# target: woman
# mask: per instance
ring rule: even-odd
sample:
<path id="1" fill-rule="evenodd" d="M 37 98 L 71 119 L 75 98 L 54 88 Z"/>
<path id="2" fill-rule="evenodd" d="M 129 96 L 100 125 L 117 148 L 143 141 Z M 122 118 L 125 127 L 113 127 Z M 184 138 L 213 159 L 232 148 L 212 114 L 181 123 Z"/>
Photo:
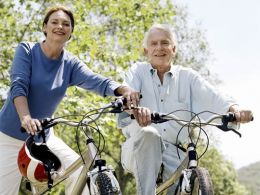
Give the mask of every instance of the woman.
<path id="1" fill-rule="evenodd" d="M 41 129 L 41 125 L 38 119 L 51 117 L 65 94 L 67 88 L 71 86 L 77 86 L 97 93 L 103 96 L 110 95 L 121 95 L 127 98 L 129 106 L 131 103 L 136 106 L 137 102 L 132 99 L 138 99 L 139 94 L 130 88 L 119 84 L 116 82 L 95 73 L 88 69 L 84 63 L 64 49 L 65 44 L 70 38 L 74 28 L 74 18 L 72 12 L 61 6 L 51 7 L 44 19 L 42 30 L 46 38 L 42 43 L 33 43 L 23 42 L 18 45 L 13 61 L 11 72 L 11 85 L 7 100 L 1 110 L 0 115 L 0 152 L 1 156 L 0 163 L 0 194 L 9 194 L 11 195 L 18 194 L 21 178 L 17 165 L 17 158 L 18 152 L 28 135 L 29 134 L 35 134 L 37 128 Z M 47 145 L 62 161 L 64 168 L 69 165 L 79 156 L 62 141 L 49 132 L 47 135 Z M 71 179 L 66 186 L 66 194 L 70 194 L 70 192 L 76 179 Z M 23 134 L 19 131 L 21 126 L 25 128 L 28 134 Z M 73 176 L 76 178 L 77 173 Z M 130 102 L 131 98 L 133 102 Z"/>

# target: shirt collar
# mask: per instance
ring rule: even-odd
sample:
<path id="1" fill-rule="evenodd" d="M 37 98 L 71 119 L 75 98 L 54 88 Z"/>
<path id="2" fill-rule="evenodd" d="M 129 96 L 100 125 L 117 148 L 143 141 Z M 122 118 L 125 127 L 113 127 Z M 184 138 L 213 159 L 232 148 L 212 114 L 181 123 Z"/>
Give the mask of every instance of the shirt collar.
<path id="1" fill-rule="evenodd" d="M 174 66 L 176 65 L 171 64 L 171 67 L 169 71 L 165 73 L 171 77 L 173 77 L 177 67 Z M 157 72 L 157 70 L 153 68 L 151 64 L 150 65 L 150 71 L 151 75 L 155 75 L 153 74 Z"/>

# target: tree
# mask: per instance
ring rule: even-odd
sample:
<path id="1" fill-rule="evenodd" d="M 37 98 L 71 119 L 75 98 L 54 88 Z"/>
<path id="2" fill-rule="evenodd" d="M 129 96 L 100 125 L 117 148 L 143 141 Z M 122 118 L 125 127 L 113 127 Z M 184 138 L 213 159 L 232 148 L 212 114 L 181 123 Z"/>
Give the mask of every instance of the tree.
<path id="1" fill-rule="evenodd" d="M 194 68 L 209 77 L 206 65 L 210 54 L 207 41 L 202 31 L 197 28 L 190 28 L 187 24 L 186 18 L 187 14 L 185 9 L 175 5 L 169 0 L 124 0 L 120 1 L 112 0 L 78 0 L 73 2 L 66 0 L 58 1 L 68 6 L 75 12 L 76 24 L 72 38 L 67 46 L 70 51 L 75 54 L 81 59 L 93 70 L 116 80 L 121 81 L 123 72 L 130 64 L 143 58 L 141 40 L 143 39 L 144 33 L 153 23 L 170 23 L 177 34 L 179 45 L 179 50 L 176 63 L 185 65 Z M 6 90 L 10 83 L 8 72 L 11 64 L 15 48 L 20 41 L 39 41 L 44 38 L 41 28 L 44 13 L 47 7 L 56 3 L 54 0 L 18 0 L 14 1 L 6 0 L 0 3 L 0 16 L 4 19 L 0 26 L 1 33 L 0 42 L 1 46 L 0 51 L 0 88 Z M 120 163 L 120 145 L 124 139 L 120 131 L 116 129 L 115 117 L 105 117 L 100 120 L 100 127 L 106 134 L 106 147 L 104 151 L 109 162 L 114 165 L 122 188 L 123 194 L 134 194 L 135 190 L 132 175 L 124 173 Z M 55 114 L 57 116 L 61 116 L 67 114 L 86 113 L 90 109 L 98 107 L 111 99 L 100 97 L 77 88 L 72 88 L 68 90 L 66 97 Z M 74 140 L 74 131 L 65 127 L 58 127 L 56 131 L 60 137 L 73 148 L 77 151 L 76 144 Z M 0 91 L 0 105 L 2 105 L 4 97 L 4 93 Z"/>
<path id="2" fill-rule="evenodd" d="M 236 171 L 232 163 L 224 158 L 220 152 L 212 145 L 211 145 L 205 155 L 201 160 L 199 165 L 207 168 L 211 176 L 214 188 L 214 194 L 217 195 L 250 195 L 249 191 L 247 190 L 245 186 L 241 185 L 238 180 Z"/>

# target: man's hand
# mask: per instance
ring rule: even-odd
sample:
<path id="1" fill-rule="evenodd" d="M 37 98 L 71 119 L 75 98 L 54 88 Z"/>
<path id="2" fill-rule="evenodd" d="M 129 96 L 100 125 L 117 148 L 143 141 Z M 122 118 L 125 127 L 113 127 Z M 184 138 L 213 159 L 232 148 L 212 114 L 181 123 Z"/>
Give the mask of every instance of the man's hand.
<path id="1" fill-rule="evenodd" d="M 241 109 L 236 105 L 234 105 L 230 107 L 229 111 L 235 113 L 236 121 L 237 122 L 241 123 L 245 123 L 249 122 L 253 120 L 253 114 L 251 110 L 245 109 Z"/>
<path id="2" fill-rule="evenodd" d="M 151 110 L 145 107 L 138 107 L 140 100 L 140 93 L 131 88 L 127 86 L 121 86 L 116 89 L 116 93 L 121 94 L 127 101 L 127 107 L 130 109 L 125 111 L 129 114 L 133 114 L 136 120 L 141 127 L 143 127 L 151 124 Z"/>
<path id="3" fill-rule="evenodd" d="M 132 113 L 140 126 L 142 127 L 147 126 L 151 124 L 151 113 L 150 109 L 149 109 L 145 107 L 138 107 L 134 109 L 133 108 Z"/>

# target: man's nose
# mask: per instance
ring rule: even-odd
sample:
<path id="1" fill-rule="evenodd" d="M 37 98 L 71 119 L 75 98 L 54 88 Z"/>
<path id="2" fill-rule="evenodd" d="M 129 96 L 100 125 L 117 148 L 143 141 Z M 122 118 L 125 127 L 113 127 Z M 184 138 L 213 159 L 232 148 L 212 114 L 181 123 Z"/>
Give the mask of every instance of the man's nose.
<path id="1" fill-rule="evenodd" d="M 161 49 L 162 48 L 162 44 L 160 43 L 159 42 L 156 46 L 156 49 Z"/>

